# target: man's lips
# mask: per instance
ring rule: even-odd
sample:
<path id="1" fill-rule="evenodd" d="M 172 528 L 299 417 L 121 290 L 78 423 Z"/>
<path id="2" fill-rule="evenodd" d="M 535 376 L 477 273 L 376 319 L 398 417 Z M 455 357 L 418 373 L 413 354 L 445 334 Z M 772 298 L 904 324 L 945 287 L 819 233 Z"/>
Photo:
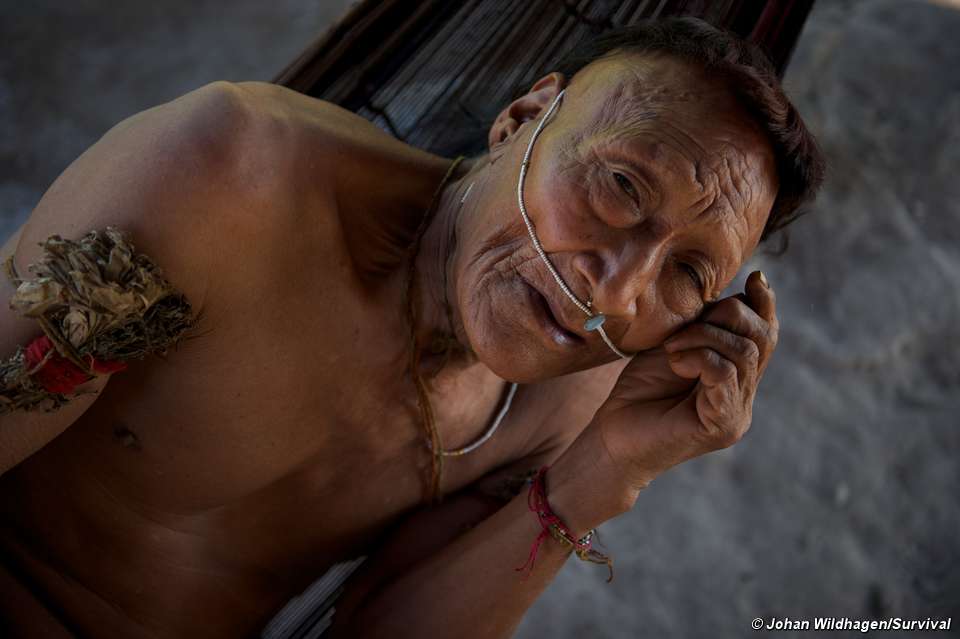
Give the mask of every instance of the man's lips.
<path id="1" fill-rule="evenodd" d="M 531 302 L 535 314 L 542 327 L 548 335 L 555 343 L 566 346 L 576 346 L 584 343 L 585 339 L 574 330 L 568 328 L 569 324 L 564 321 L 562 314 L 549 297 L 545 295 L 536 287 L 524 280 L 530 292 Z"/>

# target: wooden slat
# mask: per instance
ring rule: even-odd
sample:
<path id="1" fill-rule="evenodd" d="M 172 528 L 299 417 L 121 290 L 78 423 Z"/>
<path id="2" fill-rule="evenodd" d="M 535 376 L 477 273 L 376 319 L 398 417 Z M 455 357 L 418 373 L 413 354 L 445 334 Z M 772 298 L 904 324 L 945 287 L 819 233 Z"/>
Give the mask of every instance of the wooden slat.
<path id="1" fill-rule="evenodd" d="M 488 125 L 519 88 L 529 86 L 582 38 L 591 37 L 609 27 L 633 23 L 644 18 L 671 15 L 696 15 L 750 39 L 766 50 L 782 73 L 814 0 L 545 0 L 366 0 L 357 4 L 273 81 L 352 109 L 409 143 L 445 155 L 482 150 Z"/>

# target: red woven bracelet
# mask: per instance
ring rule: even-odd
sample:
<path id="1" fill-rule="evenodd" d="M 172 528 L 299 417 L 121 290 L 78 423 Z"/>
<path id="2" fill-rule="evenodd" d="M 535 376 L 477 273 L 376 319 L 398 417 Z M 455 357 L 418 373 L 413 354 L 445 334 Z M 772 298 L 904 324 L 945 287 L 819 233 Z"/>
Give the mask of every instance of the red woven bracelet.
<path id="1" fill-rule="evenodd" d="M 532 480 L 528 496 L 528 508 L 536 514 L 542 529 L 533 542 L 530 553 L 526 562 L 515 570 L 520 571 L 525 569 L 529 564 L 529 570 L 523 579 L 528 578 L 534 567 L 535 559 L 541 544 L 548 535 L 553 537 L 564 546 L 572 549 L 581 560 L 604 564 L 609 568 L 608 584 L 613 578 L 612 558 L 592 548 L 592 541 L 596 531 L 592 529 L 582 537 L 578 539 L 574 537 L 570 530 L 552 510 L 547 499 L 545 481 L 545 475 L 550 466 L 542 466 Z"/>
<path id="2" fill-rule="evenodd" d="M 73 392 L 78 385 L 90 380 L 93 376 L 87 371 L 81 369 L 71 361 L 57 352 L 51 340 L 45 334 L 30 341 L 24 352 L 24 364 L 29 375 L 39 386 L 52 393 L 67 394 Z M 125 363 L 117 361 L 103 361 L 88 355 L 89 360 L 88 365 L 90 371 L 95 374 L 105 374 L 123 370 L 127 367 Z"/>

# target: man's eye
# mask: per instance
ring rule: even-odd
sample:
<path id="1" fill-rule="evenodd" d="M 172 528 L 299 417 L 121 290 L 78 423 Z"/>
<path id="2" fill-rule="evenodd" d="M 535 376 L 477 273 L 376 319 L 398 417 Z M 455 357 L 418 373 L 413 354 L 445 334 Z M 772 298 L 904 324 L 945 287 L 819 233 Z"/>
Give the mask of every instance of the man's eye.
<path id="1" fill-rule="evenodd" d="M 620 186 L 633 200 L 637 201 L 637 193 L 631 181 L 624 175 L 615 171 L 613 174 L 614 178 Z"/>
<path id="2" fill-rule="evenodd" d="M 695 267 L 687 263 L 681 263 L 682 268 L 688 273 L 691 279 L 698 290 L 702 291 L 704 286 L 701 278 Z"/>

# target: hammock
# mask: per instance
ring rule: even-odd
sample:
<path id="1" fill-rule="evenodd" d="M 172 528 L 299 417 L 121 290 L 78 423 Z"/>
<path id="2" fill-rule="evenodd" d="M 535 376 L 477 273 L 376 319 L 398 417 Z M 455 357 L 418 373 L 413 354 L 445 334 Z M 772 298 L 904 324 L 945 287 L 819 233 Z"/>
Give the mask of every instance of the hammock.
<path id="1" fill-rule="evenodd" d="M 719 27 L 730 29 L 765 49 L 781 75 L 814 0 L 528 0 L 361 0 L 272 81 L 356 112 L 409 144 L 443 156 L 484 152 L 487 129 L 501 109 L 551 69 L 551 65 L 583 38 L 646 18 L 673 15 L 695 15 Z"/>

